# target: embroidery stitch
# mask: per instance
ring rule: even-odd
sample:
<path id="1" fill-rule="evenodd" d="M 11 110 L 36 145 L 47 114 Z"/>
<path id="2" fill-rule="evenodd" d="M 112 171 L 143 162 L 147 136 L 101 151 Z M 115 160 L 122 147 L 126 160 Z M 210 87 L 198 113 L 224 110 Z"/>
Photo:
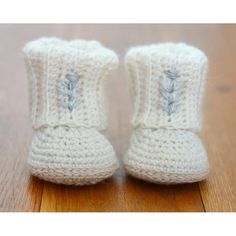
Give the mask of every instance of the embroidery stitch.
<path id="1" fill-rule="evenodd" d="M 177 111 L 178 105 L 178 98 L 180 94 L 180 91 L 179 91 L 182 86 L 182 82 L 177 79 L 180 77 L 176 68 L 172 68 L 168 70 L 163 71 L 165 72 L 166 78 L 162 77 L 160 81 L 160 93 L 163 97 L 163 101 L 161 104 L 161 105 L 165 112 L 166 111 L 169 116 L 175 112 Z"/>
<path id="2" fill-rule="evenodd" d="M 75 94 L 75 89 L 78 83 L 77 75 L 73 72 L 71 72 L 66 74 L 62 81 L 62 87 L 61 91 L 63 95 L 62 103 L 64 107 L 69 109 L 69 110 L 71 113 L 76 106 L 77 104 L 77 102 Z"/>

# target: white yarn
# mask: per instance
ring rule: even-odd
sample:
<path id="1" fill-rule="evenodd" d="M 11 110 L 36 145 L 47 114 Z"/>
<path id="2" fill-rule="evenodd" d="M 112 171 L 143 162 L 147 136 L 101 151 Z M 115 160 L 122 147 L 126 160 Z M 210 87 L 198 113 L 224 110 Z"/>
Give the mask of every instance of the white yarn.
<path id="1" fill-rule="evenodd" d="M 57 183 L 81 185 L 95 183 L 104 179 L 112 175 L 118 166 L 117 160 L 113 149 L 109 142 L 96 130 L 104 130 L 107 125 L 107 113 L 106 102 L 103 89 L 103 82 L 110 72 L 116 68 L 118 64 L 118 59 L 116 54 L 112 51 L 103 47 L 99 42 L 93 41 L 76 40 L 72 41 L 65 41 L 55 38 L 41 38 L 27 44 L 24 49 L 28 71 L 30 94 L 30 107 L 32 124 L 35 131 L 31 149 L 28 160 L 32 173 L 40 178 Z"/>
<path id="2" fill-rule="evenodd" d="M 127 171 L 132 175 L 142 179 L 157 183 L 181 183 L 198 181 L 206 178 L 209 172 L 209 168 L 206 153 L 202 144 L 198 137 L 193 132 L 199 132 L 201 129 L 201 108 L 205 84 L 207 69 L 207 59 L 203 52 L 196 48 L 182 43 L 177 44 L 171 43 L 135 47 L 129 50 L 126 56 L 126 65 L 131 83 L 131 88 L 134 99 L 134 105 L 135 111 L 131 122 L 135 130 L 131 139 L 131 145 L 124 160 Z"/>

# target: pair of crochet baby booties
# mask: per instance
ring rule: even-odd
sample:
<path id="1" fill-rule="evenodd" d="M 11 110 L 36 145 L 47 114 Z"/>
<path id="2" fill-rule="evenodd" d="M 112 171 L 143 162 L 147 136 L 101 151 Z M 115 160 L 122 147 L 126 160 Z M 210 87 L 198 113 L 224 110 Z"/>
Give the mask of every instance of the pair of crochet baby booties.
<path id="1" fill-rule="evenodd" d="M 118 56 L 111 50 L 106 48 L 96 41 L 75 40 L 67 41 L 55 38 L 41 38 L 27 44 L 24 49 L 29 81 L 31 121 L 35 131 L 28 159 L 28 163 L 32 174 L 42 179 L 56 183 L 75 185 L 86 185 L 96 183 L 111 176 L 119 166 L 114 150 L 108 140 L 99 132 L 105 129 L 107 125 L 107 106 L 104 94 L 104 82 L 110 73 L 118 67 Z M 134 112 L 132 120 L 133 131 L 129 149 L 123 160 L 127 171 L 130 175 L 150 182 L 168 184 L 196 182 L 205 179 L 209 172 L 209 167 L 206 153 L 201 141 L 195 133 L 201 131 L 201 110 L 207 70 L 207 57 L 198 49 L 182 43 L 163 43 L 131 48 L 126 55 L 125 62 L 129 77 L 131 90 L 134 100 Z"/>

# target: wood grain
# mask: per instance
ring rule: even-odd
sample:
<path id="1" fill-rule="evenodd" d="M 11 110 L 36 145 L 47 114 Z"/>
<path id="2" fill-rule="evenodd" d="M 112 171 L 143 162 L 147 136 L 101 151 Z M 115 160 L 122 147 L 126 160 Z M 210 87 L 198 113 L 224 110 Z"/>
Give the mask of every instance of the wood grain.
<path id="1" fill-rule="evenodd" d="M 236 87 L 236 25 L 160 25 L 156 24 L 138 25 L 102 25 L 98 24 L 44 25 L 0 25 L 1 44 L 0 53 L 0 205 L 0 211 L 7 211 L 78 212 L 111 212 L 115 211 L 124 212 L 137 212 L 220 211 L 236 211 Z M 120 67 L 108 82 L 107 87 L 110 109 L 110 125 L 105 134 L 113 145 L 120 160 L 121 167 L 112 178 L 94 186 L 80 187 L 73 187 L 51 184 L 30 176 L 26 163 L 26 159 L 32 134 L 28 116 L 28 105 L 26 73 L 21 49 L 26 42 L 41 36 L 55 36 L 70 39 L 74 38 L 97 39 L 107 46 L 115 50 L 120 56 Z M 204 129 L 200 136 L 205 144 L 211 164 L 211 175 L 207 181 L 194 184 L 171 186 L 161 186 L 143 182 L 126 175 L 122 163 L 122 159 L 129 145 L 129 138 L 132 131 L 129 123 L 133 110 L 126 77 L 123 65 L 123 58 L 129 46 L 165 41 L 183 41 L 201 48 L 208 55 L 210 66 L 209 79 L 207 85 L 204 112 Z"/>

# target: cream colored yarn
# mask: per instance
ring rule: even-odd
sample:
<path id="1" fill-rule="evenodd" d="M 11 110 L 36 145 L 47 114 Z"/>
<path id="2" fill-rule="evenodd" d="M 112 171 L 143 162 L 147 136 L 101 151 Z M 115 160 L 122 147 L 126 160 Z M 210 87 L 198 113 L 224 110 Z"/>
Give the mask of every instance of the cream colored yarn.
<path id="1" fill-rule="evenodd" d="M 203 180 L 208 176 L 209 168 L 207 156 L 204 148 L 199 138 L 194 132 L 199 132 L 201 129 L 201 109 L 207 70 L 207 59 L 203 52 L 196 48 L 182 43 L 165 43 L 131 48 L 126 55 L 126 64 L 131 84 L 131 88 L 134 99 L 134 114 L 132 120 L 132 125 L 135 129 L 131 139 L 130 147 L 124 160 L 127 171 L 132 175 L 141 179 L 156 183 L 163 183 L 168 184 L 193 182 Z"/>
<path id="2" fill-rule="evenodd" d="M 65 41 L 55 38 L 40 38 L 40 39 L 30 42 L 25 46 L 24 50 L 28 72 L 30 93 L 30 107 L 32 124 L 35 131 L 29 156 L 28 161 L 32 174 L 42 179 L 57 183 L 78 185 L 93 184 L 111 176 L 118 167 L 118 163 L 113 148 L 105 137 L 97 131 L 105 130 L 107 123 L 107 116 L 106 101 L 104 95 L 104 80 L 109 74 L 113 70 L 117 67 L 118 63 L 117 55 L 112 51 L 103 47 L 99 42 L 93 41 L 76 40 L 72 41 Z"/>

